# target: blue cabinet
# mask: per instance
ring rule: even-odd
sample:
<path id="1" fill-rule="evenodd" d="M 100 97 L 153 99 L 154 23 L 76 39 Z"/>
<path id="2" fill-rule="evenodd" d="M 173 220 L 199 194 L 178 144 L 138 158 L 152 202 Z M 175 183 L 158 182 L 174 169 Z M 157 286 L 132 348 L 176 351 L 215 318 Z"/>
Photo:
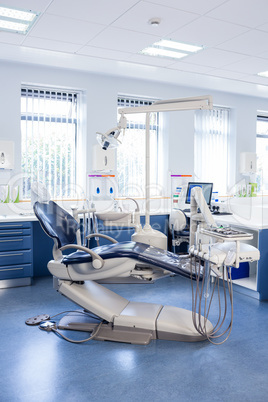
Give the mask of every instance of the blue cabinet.
<path id="1" fill-rule="evenodd" d="M 0 287 L 6 287 L 27 285 L 31 284 L 31 279 L 33 275 L 32 250 L 32 222 L 8 222 L 6 223 L 0 223 Z"/>

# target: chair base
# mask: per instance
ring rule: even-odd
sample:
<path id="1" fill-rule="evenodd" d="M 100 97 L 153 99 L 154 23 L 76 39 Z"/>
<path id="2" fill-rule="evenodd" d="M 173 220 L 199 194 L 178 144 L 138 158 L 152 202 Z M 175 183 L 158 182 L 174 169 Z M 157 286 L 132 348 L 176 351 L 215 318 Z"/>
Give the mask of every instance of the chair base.
<path id="1" fill-rule="evenodd" d="M 147 345 L 152 339 L 157 339 L 193 342 L 206 340 L 208 338 L 199 334 L 194 327 L 192 320 L 192 311 L 187 310 L 171 306 L 164 306 L 157 304 L 138 302 L 132 302 L 120 296 L 97 283 L 89 281 L 83 284 L 59 281 L 58 291 L 85 309 L 86 312 L 90 312 L 101 318 L 99 320 L 80 313 L 71 313 L 62 318 L 58 326 L 59 329 L 68 330 L 66 329 L 90 332 L 94 332 L 100 321 L 104 321 L 94 340 L 107 340 L 112 341 Z M 207 333 L 212 329 L 212 324 L 207 320 L 206 327 Z M 200 322 L 204 322 L 202 316 Z"/>

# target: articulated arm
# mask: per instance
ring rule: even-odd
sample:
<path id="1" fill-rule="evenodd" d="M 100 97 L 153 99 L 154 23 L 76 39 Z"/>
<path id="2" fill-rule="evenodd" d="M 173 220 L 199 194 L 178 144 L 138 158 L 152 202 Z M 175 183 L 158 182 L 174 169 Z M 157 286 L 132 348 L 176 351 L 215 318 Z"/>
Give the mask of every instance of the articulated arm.
<path id="1" fill-rule="evenodd" d="M 243 243 L 239 243 L 242 241 L 247 241 L 252 239 L 252 235 L 244 232 L 233 229 L 218 228 L 204 198 L 201 188 L 197 187 L 193 187 L 191 194 L 191 212 L 190 235 L 190 245 L 189 252 L 194 255 L 198 256 L 205 260 L 207 260 L 219 267 L 223 264 L 227 266 L 234 266 L 238 268 L 240 262 L 253 261 L 260 259 L 260 254 L 258 249 L 250 245 Z M 200 228 L 199 234 L 204 238 L 204 235 L 214 239 L 214 244 L 201 243 L 201 238 L 195 239 L 197 232 L 197 222 L 199 222 Z M 197 213 L 198 208 L 200 209 L 201 213 Z M 204 221 L 207 223 L 205 228 Z M 196 244 L 198 240 L 200 243 Z"/>
<path id="2" fill-rule="evenodd" d="M 197 230 L 197 222 L 204 222 L 210 227 L 217 227 L 213 217 L 208 207 L 200 187 L 194 187 L 191 192 L 191 208 L 190 231 L 190 245 L 194 245 L 195 241 L 195 237 Z M 198 207 L 201 213 L 198 214 Z"/>

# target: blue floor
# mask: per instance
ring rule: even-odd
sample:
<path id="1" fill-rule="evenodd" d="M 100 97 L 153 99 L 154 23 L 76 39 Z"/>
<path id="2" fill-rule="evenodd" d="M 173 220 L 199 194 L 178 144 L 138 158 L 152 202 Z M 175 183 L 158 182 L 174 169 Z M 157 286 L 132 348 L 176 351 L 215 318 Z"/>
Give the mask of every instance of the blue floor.
<path id="1" fill-rule="evenodd" d="M 230 337 L 224 345 L 216 346 L 207 342 L 190 343 L 156 340 L 145 346 L 108 342 L 92 341 L 82 344 L 71 344 L 51 333 L 44 332 L 35 327 L 25 326 L 25 319 L 43 313 L 52 315 L 62 311 L 76 308 L 76 306 L 54 290 L 51 277 L 35 279 L 32 286 L 0 290 L 1 320 L 0 400 L 4 402 L 27 401 L 49 402 L 58 401 L 194 401 L 246 401 L 263 402 L 268 400 L 268 304 L 234 292 L 234 326 Z M 190 280 L 179 277 L 170 277 L 148 285 L 108 285 L 109 288 L 132 300 L 146 301 L 191 308 Z"/>

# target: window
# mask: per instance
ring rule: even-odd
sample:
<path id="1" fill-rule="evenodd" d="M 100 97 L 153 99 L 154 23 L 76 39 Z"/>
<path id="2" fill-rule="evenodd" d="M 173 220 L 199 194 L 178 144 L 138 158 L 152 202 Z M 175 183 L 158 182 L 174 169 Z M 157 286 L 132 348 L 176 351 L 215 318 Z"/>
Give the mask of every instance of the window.
<path id="1" fill-rule="evenodd" d="M 257 116 L 257 129 L 256 142 L 257 164 L 257 175 L 256 173 L 257 191 L 259 192 L 261 191 L 267 194 L 268 192 L 268 117 L 264 116 Z"/>
<path id="2" fill-rule="evenodd" d="M 71 198 L 73 190 L 76 184 L 76 153 L 78 118 L 78 103 L 79 93 L 77 92 L 52 90 L 29 87 L 24 86 L 21 90 L 21 111 L 22 169 L 23 176 L 22 195 L 22 199 L 29 199 L 31 195 L 30 189 L 33 182 L 42 182 L 46 187 L 50 193 L 52 198 Z"/>
<path id="3" fill-rule="evenodd" d="M 220 195 L 224 195 L 227 193 L 228 177 L 229 131 L 229 109 L 223 108 L 215 108 L 212 110 L 199 110 L 195 112 L 195 131 L 194 154 L 194 169 L 196 178 L 200 181 L 204 181 L 213 182 L 213 189 L 219 192 Z"/>
<path id="4" fill-rule="evenodd" d="M 118 187 L 119 195 L 124 196 L 144 196 L 145 192 L 145 113 L 141 114 L 132 114 L 126 115 L 127 119 L 127 128 L 122 143 L 117 149 L 117 161 Z M 158 158 L 158 145 L 159 123 L 159 117 L 158 113 L 151 113 L 150 128 L 150 177 L 151 195 L 155 195 L 156 191 L 156 184 L 158 180 L 158 170 L 157 166 Z M 120 96 L 118 99 L 118 108 L 145 106 L 154 103 L 150 100 L 133 98 Z"/>

